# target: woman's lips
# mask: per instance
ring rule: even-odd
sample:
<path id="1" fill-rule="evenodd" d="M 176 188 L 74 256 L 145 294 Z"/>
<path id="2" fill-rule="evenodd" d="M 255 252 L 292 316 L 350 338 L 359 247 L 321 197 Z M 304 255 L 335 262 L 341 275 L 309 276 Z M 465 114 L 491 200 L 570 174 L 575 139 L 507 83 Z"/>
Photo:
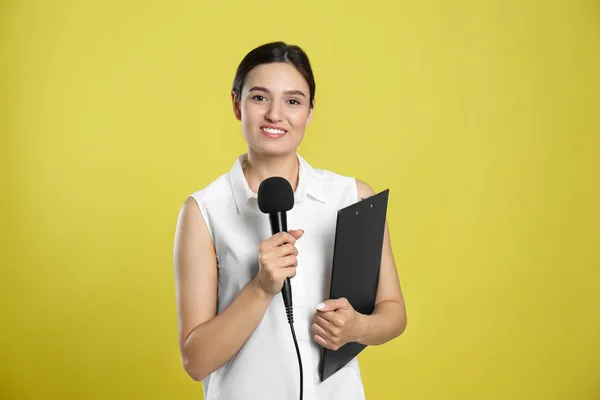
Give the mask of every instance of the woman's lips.
<path id="1" fill-rule="evenodd" d="M 288 132 L 287 131 L 281 128 L 273 126 L 266 126 L 262 125 L 260 129 L 263 134 L 264 135 L 270 138 L 279 138 L 284 136 Z"/>

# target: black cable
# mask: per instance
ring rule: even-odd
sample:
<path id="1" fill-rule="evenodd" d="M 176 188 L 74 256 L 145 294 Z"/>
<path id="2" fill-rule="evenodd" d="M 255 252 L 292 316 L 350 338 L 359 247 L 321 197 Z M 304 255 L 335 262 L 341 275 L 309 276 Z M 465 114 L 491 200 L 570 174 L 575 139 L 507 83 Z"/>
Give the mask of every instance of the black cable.
<path id="1" fill-rule="evenodd" d="M 303 398 L 303 371 L 301 357 L 297 340 L 293 324 L 293 311 L 291 306 L 286 308 L 286 312 L 291 331 L 295 346 L 297 355 L 300 375 L 300 400 L 304 399 Z"/>

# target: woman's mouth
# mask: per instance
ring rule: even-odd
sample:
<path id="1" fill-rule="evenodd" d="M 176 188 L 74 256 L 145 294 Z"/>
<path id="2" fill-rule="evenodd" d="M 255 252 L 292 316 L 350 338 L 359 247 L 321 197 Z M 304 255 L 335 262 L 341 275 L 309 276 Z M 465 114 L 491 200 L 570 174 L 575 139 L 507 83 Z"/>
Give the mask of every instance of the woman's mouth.
<path id="1" fill-rule="evenodd" d="M 261 126 L 261 132 L 266 136 L 272 138 L 278 138 L 284 136 L 287 132 L 287 131 L 280 128 Z"/>

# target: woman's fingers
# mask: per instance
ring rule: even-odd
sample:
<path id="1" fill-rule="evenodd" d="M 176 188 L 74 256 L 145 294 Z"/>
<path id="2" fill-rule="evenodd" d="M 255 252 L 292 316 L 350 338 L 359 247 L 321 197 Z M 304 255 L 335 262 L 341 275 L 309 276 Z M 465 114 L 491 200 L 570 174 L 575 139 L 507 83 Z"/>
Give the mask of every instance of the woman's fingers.
<path id="1" fill-rule="evenodd" d="M 271 254 L 275 257 L 280 258 L 280 257 L 284 257 L 290 255 L 298 255 L 298 251 L 296 247 L 294 245 L 290 244 L 284 244 L 273 250 Z"/>
<path id="2" fill-rule="evenodd" d="M 334 311 L 331 311 L 327 312 L 320 312 L 315 315 L 319 316 L 322 319 L 326 320 L 328 323 L 334 326 L 342 328 L 344 325 L 344 319 L 343 315 L 339 312 Z"/>
<path id="3" fill-rule="evenodd" d="M 291 234 L 288 232 L 280 232 L 271 237 L 267 241 L 272 248 L 275 248 L 285 243 L 294 244 L 295 244 L 296 240 L 295 236 Z"/>
<path id="4" fill-rule="evenodd" d="M 330 335 L 329 334 L 325 329 L 318 324 L 317 323 L 313 323 L 312 328 L 312 332 L 319 336 L 323 338 L 325 338 Z"/>
<path id="5" fill-rule="evenodd" d="M 317 313 L 313 318 L 314 322 L 328 333 L 328 335 L 334 336 L 338 336 L 340 332 L 340 330 L 330 322 Z"/>
<path id="6" fill-rule="evenodd" d="M 282 282 L 287 278 L 291 278 L 296 275 L 296 271 L 298 250 L 295 246 L 296 239 L 300 238 L 303 234 L 303 230 L 297 230 L 288 232 L 280 232 L 261 242 L 258 248 L 259 270 L 257 275 L 259 284 L 269 293 L 274 294 L 281 290 Z"/>

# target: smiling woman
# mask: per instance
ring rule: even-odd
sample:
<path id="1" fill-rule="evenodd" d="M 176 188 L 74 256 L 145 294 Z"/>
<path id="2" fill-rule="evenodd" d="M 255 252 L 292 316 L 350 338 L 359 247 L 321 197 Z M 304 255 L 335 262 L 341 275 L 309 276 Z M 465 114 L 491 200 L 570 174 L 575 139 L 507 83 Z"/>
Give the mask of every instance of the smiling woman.
<path id="1" fill-rule="evenodd" d="M 253 153 L 271 156 L 290 155 L 300 144 L 304 135 L 304 131 L 311 121 L 316 86 L 309 60 L 299 47 L 279 43 L 258 47 L 244 59 L 238 68 L 232 90 L 232 99 L 235 116 L 242 122 L 242 131 L 249 147 L 249 153 Z M 263 138 L 286 139 L 275 142 Z"/>
<path id="2" fill-rule="evenodd" d="M 277 76 L 278 74 L 283 75 L 287 74 L 286 69 L 291 68 L 286 64 L 270 64 L 262 66 L 256 67 L 256 71 L 250 74 L 257 80 L 256 76 L 266 75 Z M 259 86 L 254 86 L 248 90 L 248 96 L 256 103 L 265 103 L 271 99 L 275 99 L 275 94 L 267 88 Z M 283 93 L 285 100 L 285 104 L 289 106 L 302 106 L 304 102 L 308 102 L 307 97 L 301 90 L 284 90 Z M 263 124 L 259 127 L 265 135 L 269 137 L 280 137 L 288 132 L 284 127 L 268 124 Z M 234 107 L 239 106 L 239 101 L 237 101 L 237 94 L 232 94 Z M 266 115 L 267 113 L 258 106 L 255 111 Z M 290 74 L 294 75 L 298 72 L 289 71 Z M 262 108 L 269 106 L 265 104 Z M 264 95 L 256 94 L 263 93 Z M 270 69 L 275 71 L 268 71 Z"/>
<path id="3" fill-rule="evenodd" d="M 351 341 L 369 345 L 382 344 L 401 334 L 406 326 L 405 308 L 386 226 L 375 311 L 369 316 L 358 313 L 346 299 L 328 300 L 331 266 L 337 210 L 374 194 L 373 189 L 360 180 L 313 167 L 297 153 L 314 111 L 315 82 L 308 57 L 299 47 L 277 42 L 261 46 L 248 53 L 238 67 L 231 94 L 234 115 L 239 120 L 248 150 L 236 160 L 231 170 L 204 188 L 189 195 L 181 209 L 177 225 L 174 256 L 179 324 L 179 343 L 184 369 L 194 380 L 203 381 L 205 399 L 259 399 L 274 400 L 295 398 L 298 393 L 306 393 L 306 399 L 351 400 L 364 399 L 364 390 L 357 358 L 323 382 L 318 379 L 320 348 L 335 350 Z M 294 191 L 294 207 L 287 215 L 288 224 L 298 229 L 271 235 L 268 220 L 258 209 L 257 196 L 260 183 L 271 176 L 281 176 L 289 181 Z M 293 278 L 295 326 L 305 379 L 299 388 L 297 355 L 292 342 L 281 295 L 282 284 L 286 278 Z"/>

